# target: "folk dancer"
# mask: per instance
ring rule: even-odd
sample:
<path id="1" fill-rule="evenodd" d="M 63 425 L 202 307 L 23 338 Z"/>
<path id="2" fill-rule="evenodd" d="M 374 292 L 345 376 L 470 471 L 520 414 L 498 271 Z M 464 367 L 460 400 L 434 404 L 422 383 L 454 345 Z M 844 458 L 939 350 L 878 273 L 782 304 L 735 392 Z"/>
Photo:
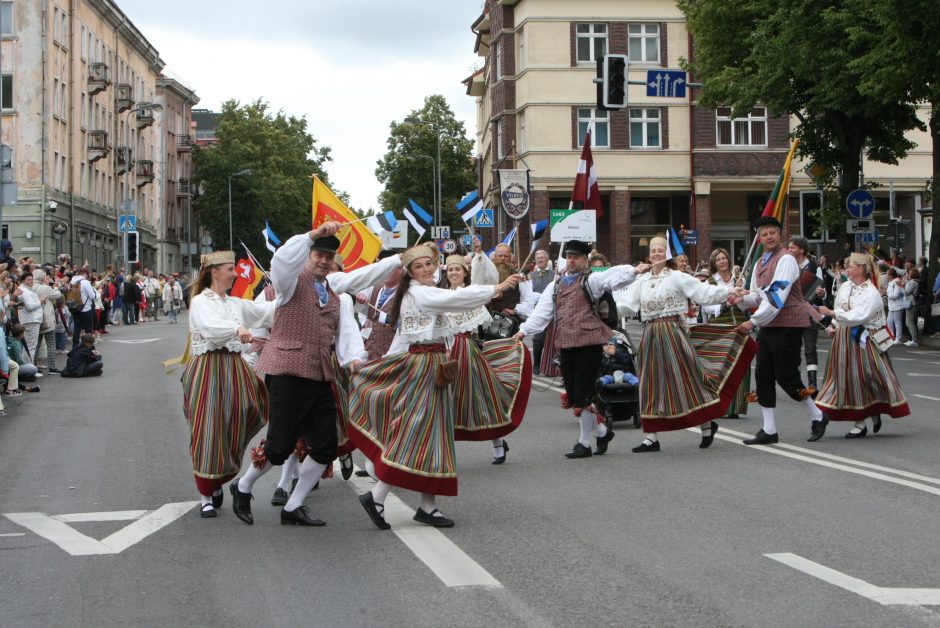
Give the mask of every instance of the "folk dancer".
<path id="1" fill-rule="evenodd" d="M 709 259 L 708 269 L 710 274 L 709 284 L 723 286 L 732 291 L 737 287 L 741 287 L 742 281 L 740 267 L 731 265 L 731 258 L 729 252 L 725 249 L 720 247 L 713 250 Z M 734 419 L 747 414 L 751 375 L 749 367 L 745 372 L 742 381 L 729 406 L 725 416 Z M 725 304 L 711 306 L 705 309 L 709 310 L 709 323 L 715 325 L 720 324 L 737 326 L 738 319 L 746 319 L 747 314 L 739 311 L 737 307 Z"/>
<path id="2" fill-rule="evenodd" d="M 824 305 L 825 292 L 823 280 L 818 264 L 813 260 L 809 253 L 809 242 L 803 236 L 795 236 L 790 238 L 787 247 L 789 252 L 795 259 L 800 269 L 799 288 L 808 304 L 815 306 Z M 818 390 L 818 361 L 817 344 L 819 328 L 817 321 L 821 318 L 812 307 L 808 312 L 811 319 L 808 326 L 803 331 L 802 339 L 803 349 L 806 364 L 807 388 L 812 389 L 814 399 Z"/>

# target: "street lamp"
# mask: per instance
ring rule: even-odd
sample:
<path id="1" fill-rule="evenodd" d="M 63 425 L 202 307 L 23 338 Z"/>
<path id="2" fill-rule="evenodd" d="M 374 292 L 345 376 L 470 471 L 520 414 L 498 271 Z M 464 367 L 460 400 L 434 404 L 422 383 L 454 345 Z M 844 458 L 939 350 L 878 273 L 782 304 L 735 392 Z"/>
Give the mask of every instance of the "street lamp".
<path id="1" fill-rule="evenodd" d="M 442 137 L 440 132 L 430 125 L 426 125 L 420 121 L 414 116 L 407 116 L 404 120 L 402 124 L 409 127 L 428 126 L 435 135 L 436 139 L 437 158 L 436 163 L 436 199 L 437 206 L 434 210 L 435 216 L 435 224 L 440 225 L 442 214 L 442 186 L 441 173 L 442 169 L 441 154 L 441 145 Z"/>
<path id="2" fill-rule="evenodd" d="M 252 169 L 247 168 L 228 176 L 228 206 L 229 228 L 229 250 L 234 251 L 233 242 L 233 232 L 232 209 L 232 178 L 240 176 L 247 176 L 253 174 Z"/>
<path id="3" fill-rule="evenodd" d="M 436 213 L 435 209 L 438 204 L 438 193 L 436 184 L 437 176 L 436 178 L 437 166 L 433 157 L 426 155 L 405 155 L 405 158 L 410 160 L 427 159 L 431 162 L 432 168 L 432 213 Z"/>

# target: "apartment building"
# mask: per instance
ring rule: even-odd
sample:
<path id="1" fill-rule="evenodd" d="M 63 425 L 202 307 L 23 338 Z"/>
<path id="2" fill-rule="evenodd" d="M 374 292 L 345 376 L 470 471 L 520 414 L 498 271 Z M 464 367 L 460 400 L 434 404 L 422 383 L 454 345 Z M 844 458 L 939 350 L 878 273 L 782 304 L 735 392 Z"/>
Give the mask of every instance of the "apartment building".
<path id="1" fill-rule="evenodd" d="M 606 53 L 629 55 L 629 80 L 645 81 L 649 70 L 679 69 L 681 58 L 691 58 L 692 44 L 683 15 L 672 0 L 621 1 L 617 0 L 487 0 L 472 29 L 483 66 L 464 81 L 468 94 L 476 99 L 480 189 L 490 207 L 499 207 L 495 170 L 516 166 L 530 168 L 533 219 L 547 218 L 549 208 L 567 208 L 585 133 L 591 130 L 594 157 L 606 214 L 598 222 L 598 248 L 618 263 L 644 258 L 650 238 L 671 226 L 698 229 L 698 244 L 690 251 L 701 258 L 718 245 L 728 248 L 736 260 L 742 259 L 752 236 L 750 226 L 759 214 L 785 160 L 794 121 L 769 115 L 765 107 L 755 106 L 745 118 L 732 119 L 728 107 L 708 108 L 696 105 L 696 89 L 683 98 L 649 97 L 644 85 L 629 85 L 627 109 L 603 112 L 596 108 L 595 61 Z M 918 148 L 899 166 L 865 163 L 866 180 L 878 181 L 876 223 L 887 236 L 889 187 L 899 216 L 911 220 L 912 238 L 905 251 L 919 251 L 930 228 L 917 217 L 922 191 L 930 175 L 930 140 L 926 133 L 913 133 Z M 799 163 L 791 191 L 790 231 L 813 237 L 811 220 L 800 212 L 801 193 L 812 192 L 813 182 Z"/>

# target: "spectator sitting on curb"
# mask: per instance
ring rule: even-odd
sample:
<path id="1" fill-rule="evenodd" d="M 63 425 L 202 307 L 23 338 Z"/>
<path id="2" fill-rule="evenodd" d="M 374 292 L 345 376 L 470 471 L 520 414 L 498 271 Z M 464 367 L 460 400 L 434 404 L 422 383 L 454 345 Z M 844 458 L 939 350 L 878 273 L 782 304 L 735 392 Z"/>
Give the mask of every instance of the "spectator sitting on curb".
<path id="1" fill-rule="evenodd" d="M 35 381 L 36 378 L 41 377 L 36 366 L 29 361 L 25 354 L 24 338 L 25 334 L 25 328 L 20 323 L 12 326 L 12 336 L 7 336 L 7 350 L 10 360 L 19 365 L 19 379 L 28 382 Z M 39 392 L 41 387 L 37 386 L 25 386 L 20 385 L 18 388 L 27 392 Z"/>
<path id="2" fill-rule="evenodd" d="M 101 356 L 95 349 L 95 336 L 92 334 L 83 334 L 81 337 L 81 344 L 76 348 L 69 352 L 66 368 L 62 370 L 61 376 L 65 378 L 99 376 L 102 374 L 103 364 Z"/>

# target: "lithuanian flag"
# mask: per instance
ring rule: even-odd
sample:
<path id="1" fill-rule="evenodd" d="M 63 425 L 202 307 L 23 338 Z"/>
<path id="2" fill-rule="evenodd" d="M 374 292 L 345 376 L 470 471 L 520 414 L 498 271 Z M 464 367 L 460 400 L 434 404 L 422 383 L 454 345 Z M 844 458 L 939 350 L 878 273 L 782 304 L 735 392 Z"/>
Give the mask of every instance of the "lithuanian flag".
<path id="1" fill-rule="evenodd" d="M 373 263 L 382 247 L 381 240 L 362 222 L 358 222 L 359 218 L 337 198 L 330 188 L 314 176 L 312 199 L 312 222 L 314 230 L 325 221 L 334 221 L 342 223 L 354 223 L 341 228 L 337 235 L 340 240 L 340 248 L 338 252 L 343 256 L 346 272 Z"/>

